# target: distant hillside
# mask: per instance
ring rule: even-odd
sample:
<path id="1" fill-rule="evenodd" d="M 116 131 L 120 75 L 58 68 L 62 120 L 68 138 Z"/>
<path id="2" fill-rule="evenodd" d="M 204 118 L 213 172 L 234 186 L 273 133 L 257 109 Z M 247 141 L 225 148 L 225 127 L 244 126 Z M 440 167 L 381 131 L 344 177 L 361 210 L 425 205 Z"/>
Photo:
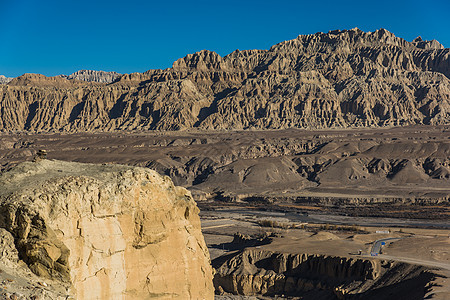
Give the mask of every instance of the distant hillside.
<path id="1" fill-rule="evenodd" d="M 0 84 L 6 84 L 10 82 L 13 78 L 5 77 L 4 75 L 0 75 Z"/>
<path id="2" fill-rule="evenodd" d="M 423 41 L 420 37 L 410 43 L 383 29 L 372 32 L 364 32 L 357 29 L 305 35 L 274 45 L 268 50 L 236 50 L 223 58 L 214 52 L 204 50 L 177 60 L 170 69 L 123 75 L 110 84 L 76 82 L 61 78 L 57 80 L 40 75 L 27 74 L 11 81 L 8 85 L 0 87 L 0 130 L 60 130 L 65 131 L 142 129 L 149 130 L 181 130 L 193 128 L 208 129 L 276 129 L 293 127 L 308 128 L 397 126 L 411 124 L 448 124 L 450 120 L 450 66 L 449 51 L 436 41 Z M 72 78 L 92 78 L 96 76 L 85 73 Z"/>
<path id="3" fill-rule="evenodd" d="M 117 78 L 121 76 L 121 74 L 114 72 L 97 71 L 91 70 L 81 70 L 76 72 L 75 72 L 67 76 L 65 75 L 61 75 L 61 77 L 68 79 L 75 79 L 83 81 L 91 82 L 95 82 L 110 83 L 117 79 Z"/>

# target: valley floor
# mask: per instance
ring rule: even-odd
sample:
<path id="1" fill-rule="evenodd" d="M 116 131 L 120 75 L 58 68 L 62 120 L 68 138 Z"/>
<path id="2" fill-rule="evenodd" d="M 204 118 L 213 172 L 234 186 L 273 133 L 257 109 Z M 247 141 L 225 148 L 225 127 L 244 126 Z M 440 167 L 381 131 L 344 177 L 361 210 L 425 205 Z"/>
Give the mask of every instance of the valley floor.
<path id="1" fill-rule="evenodd" d="M 421 266 L 434 274 L 432 279 L 428 284 L 429 288 L 426 295 L 436 299 L 447 299 L 450 294 L 450 229 L 422 228 L 410 227 L 406 224 L 401 227 L 379 226 L 357 224 L 350 226 L 343 223 L 330 224 L 318 222 L 310 223 L 293 221 L 289 218 L 289 214 L 259 210 L 260 214 L 255 213 L 256 208 L 246 210 L 242 208 L 232 210 L 228 208 L 201 212 L 202 222 L 202 230 L 209 248 L 212 261 L 216 268 L 225 260 L 247 249 L 279 253 L 321 255 L 325 257 L 337 257 L 376 261 L 389 261 L 411 265 Z M 372 246 L 377 240 L 395 238 L 383 245 L 379 255 L 375 256 L 371 255 Z M 217 299 L 241 299 L 230 295 L 224 294 Z M 248 241 L 236 239 L 236 235 L 248 237 Z M 398 274 L 393 273 L 392 277 L 408 275 L 403 273 Z M 271 236 L 270 240 L 260 240 L 264 236 Z"/>

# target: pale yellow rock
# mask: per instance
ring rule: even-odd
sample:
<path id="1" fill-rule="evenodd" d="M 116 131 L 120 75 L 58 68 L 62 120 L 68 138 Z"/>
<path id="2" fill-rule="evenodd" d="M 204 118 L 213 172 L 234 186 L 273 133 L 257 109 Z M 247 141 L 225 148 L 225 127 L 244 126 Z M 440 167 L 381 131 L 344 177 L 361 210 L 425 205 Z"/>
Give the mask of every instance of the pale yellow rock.
<path id="1" fill-rule="evenodd" d="M 70 282 L 72 287 L 71 293 L 78 299 L 213 299 L 212 271 L 208 251 L 201 233 L 197 207 L 186 189 L 174 186 L 169 177 L 162 177 L 152 170 L 122 166 L 106 166 L 43 160 L 34 163 L 23 163 L 12 170 L 0 175 L 0 226 L 11 232 L 18 240 L 18 252 L 25 256 L 24 260 L 38 272 L 54 280 Z"/>

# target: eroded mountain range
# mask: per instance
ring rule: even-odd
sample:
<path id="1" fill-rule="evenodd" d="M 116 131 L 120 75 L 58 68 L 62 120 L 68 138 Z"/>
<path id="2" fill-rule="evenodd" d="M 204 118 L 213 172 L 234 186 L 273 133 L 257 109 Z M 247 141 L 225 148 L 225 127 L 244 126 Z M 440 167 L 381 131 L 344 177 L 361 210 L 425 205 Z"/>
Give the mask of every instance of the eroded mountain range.
<path id="1" fill-rule="evenodd" d="M 1 295 L 13 299 L 35 299 L 96 298 L 213 298 L 213 274 L 206 245 L 214 256 L 216 299 L 229 299 L 228 293 L 241 295 L 288 296 L 321 299 L 435 298 L 435 294 L 448 295 L 448 228 L 450 189 L 450 126 L 449 51 L 436 41 L 418 39 L 408 42 L 383 29 L 367 33 L 354 29 L 302 36 L 276 45 L 268 50 L 237 51 L 223 57 L 206 49 L 178 60 L 168 69 L 122 75 L 98 71 L 80 71 L 68 76 L 47 77 L 30 73 L 0 84 L 0 246 L 0 269 Z M 397 244 L 372 252 L 384 240 L 395 240 Z M 406 223 L 421 229 L 405 232 Z M 199 218 L 195 199 L 202 212 L 202 225 Z M 239 229 L 238 238 L 227 239 Z M 207 235 L 206 244 L 199 228 Z M 385 228 L 389 224 L 402 229 Z"/>
<path id="2" fill-rule="evenodd" d="M 446 125 L 450 120 L 450 66 L 449 51 L 436 41 L 424 41 L 419 38 L 410 43 L 383 29 L 372 32 L 364 32 L 358 29 L 306 35 L 274 45 L 268 50 L 236 50 L 223 58 L 214 52 L 203 50 L 175 61 L 172 68 L 123 75 L 110 84 L 98 83 L 32 74 L 25 74 L 0 87 L 0 131 L 57 131 L 128 130 L 136 129 L 151 130 L 182 130 L 196 128 L 209 130 L 306 128 L 311 129 L 340 127 L 389 126 L 415 124 Z"/>
<path id="3" fill-rule="evenodd" d="M 73 73 L 69 75 L 61 75 L 62 78 L 65 78 L 70 80 L 73 79 L 89 82 L 96 82 L 109 83 L 113 82 L 122 75 L 120 73 L 114 72 L 97 71 L 93 70 L 80 70 L 78 71 Z"/>

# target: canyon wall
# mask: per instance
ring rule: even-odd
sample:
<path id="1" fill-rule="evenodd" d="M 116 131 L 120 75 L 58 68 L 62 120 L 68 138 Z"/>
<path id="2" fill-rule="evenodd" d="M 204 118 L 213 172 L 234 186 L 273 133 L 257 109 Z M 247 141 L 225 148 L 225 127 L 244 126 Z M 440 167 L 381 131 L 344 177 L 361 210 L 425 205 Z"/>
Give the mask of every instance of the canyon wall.
<path id="1" fill-rule="evenodd" d="M 364 32 L 358 29 L 354 29 L 299 36 L 295 39 L 276 44 L 268 50 L 236 50 L 223 58 L 214 52 L 203 50 L 175 61 L 172 68 L 123 75 L 109 85 L 61 78 L 51 78 L 35 74 L 25 74 L 0 87 L 0 131 L 53 131 L 130 130 L 134 129 L 151 130 L 182 130 L 194 128 L 224 130 L 236 129 L 327 128 L 341 127 L 394 126 L 413 124 L 447 124 L 450 120 L 450 66 L 449 51 L 436 41 L 424 41 L 420 39 L 408 42 L 383 29 L 372 32 Z M 79 74 L 73 78 L 90 78 L 96 74 Z"/>
<path id="2" fill-rule="evenodd" d="M 425 268 L 401 263 L 361 258 L 350 258 L 311 254 L 289 254 L 249 248 L 229 257 L 224 261 L 219 258 L 216 263 L 217 272 L 214 278 L 214 284 L 219 294 L 253 295 L 280 296 L 300 296 L 306 299 L 395 299 L 399 297 L 411 299 L 422 299 L 426 291 L 426 286 L 433 276 L 431 273 L 427 273 Z"/>
<path id="3" fill-rule="evenodd" d="M 156 297 L 163 299 L 213 299 L 212 273 L 208 251 L 201 233 L 198 209 L 190 194 L 186 189 L 174 186 L 171 180 L 149 169 L 114 165 L 92 165 L 39 159 L 35 162 L 24 163 L 0 175 L 0 228 L 4 228 L 13 237 L 19 258 L 24 261 L 33 273 L 50 282 L 59 282 L 69 287 L 67 294 L 80 299 L 142 299 Z"/>

